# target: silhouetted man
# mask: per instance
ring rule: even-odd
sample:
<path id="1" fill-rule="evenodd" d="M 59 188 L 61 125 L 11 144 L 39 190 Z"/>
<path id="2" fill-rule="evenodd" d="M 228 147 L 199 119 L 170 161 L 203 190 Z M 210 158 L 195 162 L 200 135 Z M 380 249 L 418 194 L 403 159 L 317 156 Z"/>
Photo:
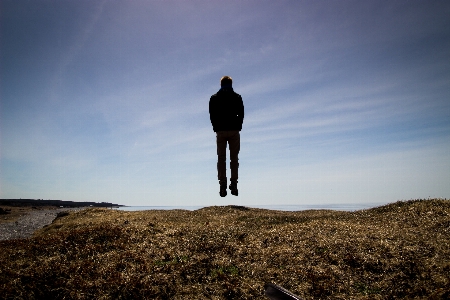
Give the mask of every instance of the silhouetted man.
<path id="1" fill-rule="evenodd" d="M 226 159 L 226 147 L 228 142 L 230 153 L 230 163 L 231 175 L 229 188 L 232 195 L 238 196 L 238 191 L 237 187 L 238 179 L 238 156 L 240 149 L 240 131 L 242 127 L 244 116 L 244 107 L 242 98 L 239 94 L 235 93 L 232 87 L 232 78 L 228 76 L 221 77 L 221 89 L 215 94 L 211 96 L 209 103 L 209 108 L 210 118 L 216 137 L 218 161 L 217 163 L 218 177 L 220 188 L 220 196 L 224 198 L 227 194 Z"/>

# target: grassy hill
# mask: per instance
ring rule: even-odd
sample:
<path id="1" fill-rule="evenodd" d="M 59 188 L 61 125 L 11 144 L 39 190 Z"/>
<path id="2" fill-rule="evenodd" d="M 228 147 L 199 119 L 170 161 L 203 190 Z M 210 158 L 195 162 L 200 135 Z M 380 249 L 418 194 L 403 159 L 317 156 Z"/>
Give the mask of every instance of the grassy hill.
<path id="1" fill-rule="evenodd" d="M 279 284 L 305 299 L 403 299 L 420 298 L 443 299 L 450 298 L 450 201 L 437 199 L 399 202 L 367 210 L 352 212 L 317 210 L 294 212 L 283 212 L 232 206 L 204 208 L 196 211 L 177 210 L 129 212 L 95 208 L 79 211 L 57 219 L 53 224 L 38 231 L 32 239 L 0 241 L 0 295 L 4 298 L 38 299 L 43 298 L 64 299 L 265 299 L 263 285 L 268 282 Z"/>

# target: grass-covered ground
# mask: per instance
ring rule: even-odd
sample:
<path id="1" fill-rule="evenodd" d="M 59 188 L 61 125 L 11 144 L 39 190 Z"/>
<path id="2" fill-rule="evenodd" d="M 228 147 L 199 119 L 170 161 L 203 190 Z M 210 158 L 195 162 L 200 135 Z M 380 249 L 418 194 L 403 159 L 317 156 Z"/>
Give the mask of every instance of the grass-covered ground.
<path id="1" fill-rule="evenodd" d="M 263 285 L 268 282 L 279 284 L 305 299 L 448 299 L 450 295 L 450 200 L 414 200 L 356 212 L 321 211 L 281 212 L 230 206 L 224 207 L 210 207 L 194 211 L 181 210 L 128 212 L 105 209 L 86 209 L 58 219 L 51 225 L 37 232 L 33 238 L 0 242 L 0 297 L 4 299 L 236 299 L 265 299 Z"/>

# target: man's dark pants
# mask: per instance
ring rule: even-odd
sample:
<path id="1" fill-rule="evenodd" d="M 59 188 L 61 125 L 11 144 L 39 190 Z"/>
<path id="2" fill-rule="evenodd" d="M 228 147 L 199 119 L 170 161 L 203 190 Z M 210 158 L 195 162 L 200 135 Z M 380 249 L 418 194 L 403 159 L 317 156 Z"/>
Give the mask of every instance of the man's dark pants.
<path id="1" fill-rule="evenodd" d="M 218 157 L 218 161 L 217 166 L 219 183 L 222 185 L 227 183 L 226 170 L 226 147 L 228 142 L 230 153 L 230 162 L 231 176 L 230 181 L 237 183 L 238 181 L 238 166 L 239 168 L 238 156 L 240 149 L 240 132 L 236 130 L 237 131 L 220 131 L 216 132 L 217 153 Z"/>

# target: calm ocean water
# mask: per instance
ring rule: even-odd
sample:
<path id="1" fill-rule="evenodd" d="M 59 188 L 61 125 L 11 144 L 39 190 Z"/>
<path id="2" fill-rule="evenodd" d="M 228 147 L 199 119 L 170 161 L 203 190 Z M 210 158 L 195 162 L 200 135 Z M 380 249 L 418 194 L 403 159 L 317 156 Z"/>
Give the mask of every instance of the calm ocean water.
<path id="1" fill-rule="evenodd" d="M 249 205 L 242 205 L 247 207 L 283 211 L 295 211 L 312 210 L 321 209 L 326 210 L 349 211 L 353 211 L 367 209 L 380 206 L 387 203 L 354 203 L 352 204 L 328 204 L 306 205 L 263 205 L 259 206 Z M 130 211 L 155 210 L 169 210 L 180 209 L 193 211 L 199 209 L 206 207 L 207 206 L 127 206 L 125 207 L 116 208 L 119 210 Z"/>

